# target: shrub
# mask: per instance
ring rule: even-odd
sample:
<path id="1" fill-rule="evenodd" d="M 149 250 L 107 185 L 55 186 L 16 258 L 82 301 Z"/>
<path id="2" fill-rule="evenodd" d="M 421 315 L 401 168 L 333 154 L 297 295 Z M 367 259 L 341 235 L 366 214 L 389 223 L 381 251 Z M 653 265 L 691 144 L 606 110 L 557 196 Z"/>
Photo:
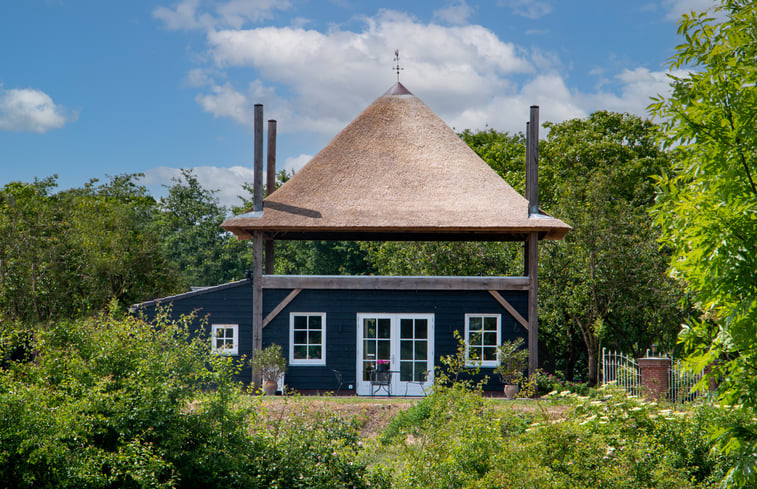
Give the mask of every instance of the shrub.
<path id="1" fill-rule="evenodd" d="M 369 481 L 364 465 L 353 463 L 358 447 L 354 427 L 331 420 L 317 423 L 296 422 L 275 436 L 267 430 L 250 430 L 261 423 L 256 402 L 240 408 L 239 396 L 241 389 L 231 380 L 239 367 L 228 357 L 210 354 L 207 339 L 190 338 L 187 326 L 191 317 L 173 323 L 163 312 L 152 325 L 135 318 L 107 316 L 53 325 L 37 337 L 34 363 L 12 363 L 0 373 L 0 480 L 9 488 L 165 488 L 318 487 L 323 488 L 366 487 Z"/>

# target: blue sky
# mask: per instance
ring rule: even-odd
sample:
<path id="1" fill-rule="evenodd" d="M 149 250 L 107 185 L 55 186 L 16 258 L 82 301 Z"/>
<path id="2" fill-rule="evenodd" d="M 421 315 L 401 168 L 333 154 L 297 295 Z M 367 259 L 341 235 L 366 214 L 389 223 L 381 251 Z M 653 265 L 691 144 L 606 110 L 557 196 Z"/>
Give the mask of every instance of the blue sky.
<path id="1" fill-rule="evenodd" d="M 603 109 L 643 114 L 650 96 L 667 92 L 666 69 L 677 43 L 676 22 L 682 12 L 710 8 L 713 0 L 490 0 L 419 1 L 295 0 L 202 0 L 110 2 L 63 0 L 24 0 L 0 5 L 0 186 L 15 180 L 27 181 L 57 174 L 61 188 L 81 185 L 90 179 L 125 173 L 145 172 L 144 181 L 156 195 L 180 168 L 194 168 L 205 186 L 215 189 L 224 204 L 236 203 L 240 182 L 252 179 L 252 104 L 265 104 L 265 119 L 278 119 L 278 168 L 297 169 L 394 82 L 393 59 L 395 48 L 400 50 L 401 81 L 456 130 L 493 128 L 505 131 L 522 131 L 530 104 L 540 104 L 542 120 L 561 121 Z"/>

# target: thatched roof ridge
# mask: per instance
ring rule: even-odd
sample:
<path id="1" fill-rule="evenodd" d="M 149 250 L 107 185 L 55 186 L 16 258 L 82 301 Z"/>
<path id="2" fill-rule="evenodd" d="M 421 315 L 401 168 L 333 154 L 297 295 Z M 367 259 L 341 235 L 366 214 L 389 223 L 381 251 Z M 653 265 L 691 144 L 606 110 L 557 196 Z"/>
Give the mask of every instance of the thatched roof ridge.
<path id="1" fill-rule="evenodd" d="M 255 230 L 263 230 L 282 238 L 307 239 L 308 235 L 346 239 L 401 239 L 402 234 L 429 239 L 464 239 L 468 233 L 493 239 L 518 239 L 525 233 L 538 230 L 546 239 L 561 239 L 571 227 L 549 216 L 529 217 L 527 200 L 519 194 L 470 149 L 454 132 L 419 99 L 398 83 L 368 107 L 292 178 L 264 200 L 262 217 L 252 213 L 228 219 L 221 226 L 245 239 Z"/>

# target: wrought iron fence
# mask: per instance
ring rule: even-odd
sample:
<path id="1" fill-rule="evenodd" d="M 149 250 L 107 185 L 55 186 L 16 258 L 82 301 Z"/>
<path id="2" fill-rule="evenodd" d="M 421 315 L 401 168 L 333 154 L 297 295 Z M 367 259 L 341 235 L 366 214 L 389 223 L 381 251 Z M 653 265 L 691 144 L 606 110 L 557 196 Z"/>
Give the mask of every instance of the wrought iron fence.
<path id="1" fill-rule="evenodd" d="M 603 347 L 602 352 L 601 368 L 602 374 L 601 382 L 605 384 L 613 382 L 633 395 L 642 395 L 643 388 L 638 364 L 634 358 L 621 352 L 607 350 Z M 684 368 L 683 363 L 679 360 L 671 358 L 671 366 L 668 373 L 668 392 L 666 398 L 670 401 L 676 403 L 692 402 L 703 393 L 694 390 L 694 386 L 702 379 L 703 374 L 694 374 Z"/>
<path id="2" fill-rule="evenodd" d="M 640 395 L 642 390 L 640 373 L 638 364 L 632 357 L 616 351 L 612 351 L 602 348 L 602 382 L 605 384 L 613 382 L 630 393 L 636 395 Z"/>
<path id="3" fill-rule="evenodd" d="M 703 374 L 694 374 L 686 370 L 680 360 L 673 359 L 669 373 L 669 378 L 668 387 L 669 385 L 668 400 L 677 403 L 692 402 L 703 393 L 694 390 L 694 386 L 702 379 Z"/>

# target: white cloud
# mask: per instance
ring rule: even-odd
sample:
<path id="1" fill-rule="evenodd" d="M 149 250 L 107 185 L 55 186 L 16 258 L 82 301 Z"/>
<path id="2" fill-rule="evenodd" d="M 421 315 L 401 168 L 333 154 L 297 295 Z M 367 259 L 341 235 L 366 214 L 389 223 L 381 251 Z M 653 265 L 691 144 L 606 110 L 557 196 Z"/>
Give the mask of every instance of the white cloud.
<path id="1" fill-rule="evenodd" d="M 649 116 L 646 109 L 651 102 L 650 98 L 659 95 L 668 95 L 671 89 L 667 71 L 650 71 L 648 68 L 640 68 L 632 69 L 626 69 L 616 76 L 614 86 L 618 86 L 618 94 L 602 90 L 593 94 L 583 94 L 578 97 L 580 103 L 590 111 L 602 109 L 620 112 L 627 112 L 644 116 Z M 686 71 L 677 71 L 670 73 L 676 76 L 685 76 Z"/>
<path id="2" fill-rule="evenodd" d="M 153 16 L 162 21 L 167 29 L 174 30 L 209 29 L 224 27 L 238 29 L 249 23 L 255 23 L 272 18 L 275 10 L 284 10 L 290 7 L 291 3 L 287 0 L 228 0 L 223 2 L 208 0 L 182 0 L 170 8 L 160 6 L 153 11 Z"/>
<path id="3" fill-rule="evenodd" d="M 664 8 L 667 10 L 666 19 L 678 21 L 684 13 L 689 13 L 693 10 L 698 12 L 712 9 L 720 2 L 716 2 L 713 0 L 663 0 Z"/>
<path id="4" fill-rule="evenodd" d="M 221 86 L 215 85 L 211 86 L 211 94 L 197 95 L 196 100 L 206 112 L 213 114 L 214 118 L 223 117 L 230 118 L 243 125 L 250 125 L 252 122 L 252 110 L 246 96 L 237 91 L 228 83 Z"/>
<path id="5" fill-rule="evenodd" d="M 455 2 L 451 3 L 445 7 L 434 11 L 433 14 L 434 18 L 449 24 L 465 24 L 470 16 L 473 12 L 473 8 L 466 3 L 465 0 L 458 0 Z"/>
<path id="6" fill-rule="evenodd" d="M 508 7 L 512 10 L 514 14 L 522 16 L 531 19 L 536 19 L 544 16 L 548 14 L 552 11 L 552 6 L 550 2 L 543 0 L 499 0 L 499 5 Z"/>
<path id="7" fill-rule="evenodd" d="M 485 104 L 493 94 L 509 87 L 508 75 L 532 72 L 534 67 L 526 58 L 526 53 L 511 43 L 501 42 L 494 33 L 481 26 L 445 26 L 419 23 L 407 15 L 391 11 L 381 11 L 375 18 L 365 18 L 362 30 L 352 31 L 333 28 L 326 32 L 293 27 L 268 27 L 245 30 L 209 31 L 208 36 L 211 57 L 219 69 L 254 68 L 262 81 L 282 86 L 289 96 L 281 99 L 270 88 L 258 87 L 279 119 L 289 118 L 282 131 L 310 131 L 333 135 L 378 95 L 391 86 L 393 81 L 392 64 L 394 50 L 399 47 L 403 69 L 401 81 L 443 113 L 461 111 L 470 104 Z M 250 99 L 233 95 L 245 93 L 228 85 L 213 86 L 208 93 L 198 96 L 201 107 L 219 117 L 229 117 L 243 123 L 242 112 L 249 112 Z"/>
<path id="8" fill-rule="evenodd" d="M 246 126 L 251 125 L 253 103 L 264 103 L 267 118 L 278 119 L 280 133 L 306 133 L 332 137 L 394 82 L 393 61 L 394 49 L 400 48 L 403 83 L 455 130 L 492 128 L 509 131 L 523 131 L 531 104 L 541 105 L 541 121 L 558 121 L 583 116 L 600 109 L 629 112 L 645 116 L 650 96 L 669 93 L 668 81 L 664 72 L 634 67 L 615 73 L 596 66 L 590 74 L 598 77 L 599 83 L 593 88 L 569 89 L 562 74 L 565 68 L 555 52 L 526 49 L 498 38 L 492 31 L 477 25 L 442 25 L 421 22 L 404 13 L 384 9 L 373 17 L 363 17 L 360 27 L 350 30 L 336 25 L 322 31 L 296 26 L 214 30 L 207 31 L 207 64 L 189 74 L 188 80 L 203 88 L 196 98 L 199 105 L 214 117 L 231 119 Z M 238 86 L 227 77 L 228 70 L 253 70 L 257 79 L 246 86 Z M 307 154 L 287 160 L 286 169 L 295 169 L 310 158 Z M 512 8 L 536 8 L 534 2 L 511 3 Z M 544 3 L 541 9 L 545 13 L 550 5 Z"/>
<path id="9" fill-rule="evenodd" d="M 252 167 L 234 166 L 229 167 L 207 166 L 197 166 L 191 168 L 204 189 L 216 191 L 215 195 L 221 204 L 227 207 L 237 206 L 241 204 L 240 195 L 248 196 L 246 191 L 241 187 L 244 182 L 252 182 L 254 174 Z M 152 195 L 159 197 L 166 195 L 167 190 L 164 186 L 170 186 L 176 183 L 172 180 L 180 178 L 182 171 L 178 168 L 160 166 L 145 171 L 142 181 L 148 188 Z"/>
<path id="10" fill-rule="evenodd" d="M 305 154 L 301 154 L 294 157 L 287 158 L 284 163 L 284 169 L 288 174 L 293 172 L 297 172 L 309 162 L 313 157 L 313 155 Z"/>
<path id="11" fill-rule="evenodd" d="M 55 104 L 50 96 L 39 90 L 29 88 L 23 89 L 15 89 L 5 90 L 0 84 L 0 130 L 8 131 L 31 132 L 44 133 L 50 130 L 62 127 L 66 122 L 76 120 L 78 114 L 72 113 L 68 114 L 64 108 Z"/>

